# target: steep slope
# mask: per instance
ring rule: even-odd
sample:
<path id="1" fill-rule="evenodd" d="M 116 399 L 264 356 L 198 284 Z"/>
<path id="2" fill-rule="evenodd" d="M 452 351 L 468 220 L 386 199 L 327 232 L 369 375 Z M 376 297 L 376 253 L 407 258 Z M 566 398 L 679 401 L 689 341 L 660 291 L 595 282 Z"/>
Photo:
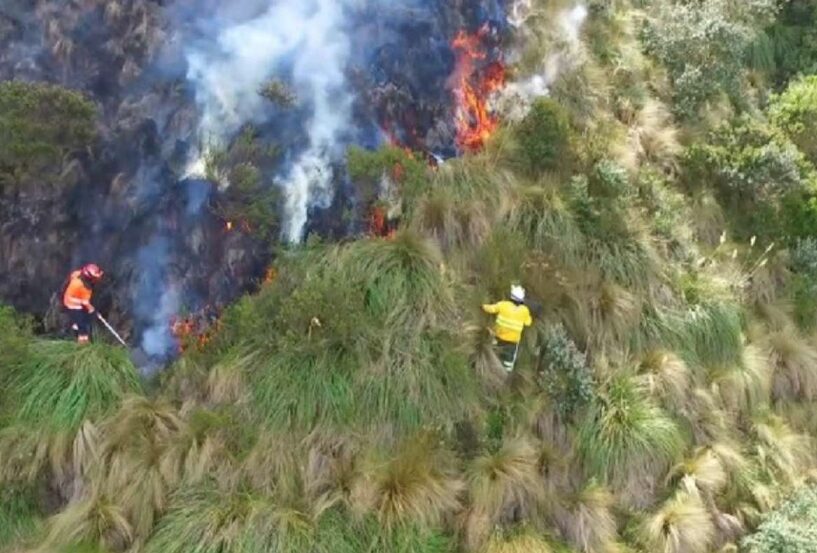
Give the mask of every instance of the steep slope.
<path id="1" fill-rule="evenodd" d="M 570 2 L 517 2 L 512 7 L 516 55 L 505 93 L 495 100 L 504 122 L 479 151 L 439 164 L 399 147 L 349 151 L 346 164 L 357 195 L 399 217 L 398 230 L 333 242 L 314 237 L 280 254 L 259 290 L 229 307 L 206 340 L 190 336 L 183 356 L 154 382 L 140 385 L 124 353 L 100 343 L 87 350 L 35 338 L 11 311 L 0 311 L 0 550 L 194 552 L 470 552 L 693 553 L 777 550 L 776 532 L 814 507 L 809 490 L 785 500 L 812 480 L 817 459 L 814 400 L 817 396 L 817 169 L 817 80 L 797 75 L 816 66 L 810 37 L 817 15 L 808 2 L 716 1 L 702 3 L 598 1 L 579 7 Z M 508 375 L 497 360 L 482 303 L 504 297 L 513 281 L 526 286 L 536 321 L 524 338 L 516 370 Z M 809 532 L 798 530 L 791 547 L 815 547 Z"/>

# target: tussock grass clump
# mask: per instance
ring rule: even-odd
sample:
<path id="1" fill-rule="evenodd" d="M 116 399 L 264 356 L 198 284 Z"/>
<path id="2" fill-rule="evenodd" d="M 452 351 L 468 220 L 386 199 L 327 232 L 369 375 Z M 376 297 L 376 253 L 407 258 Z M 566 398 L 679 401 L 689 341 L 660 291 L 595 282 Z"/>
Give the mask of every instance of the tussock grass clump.
<path id="1" fill-rule="evenodd" d="M 184 453 L 200 455 L 204 452 L 194 448 L 187 451 L 179 450 L 179 442 L 183 437 L 184 424 L 175 409 L 167 403 L 136 396 L 126 399 L 119 410 L 101 425 L 102 442 L 100 446 L 98 472 L 93 473 L 100 491 L 108 501 L 112 502 L 128 521 L 134 539 L 146 539 L 150 534 L 159 514 L 166 508 L 168 499 L 184 477 L 182 470 L 187 465 Z M 206 461 L 202 459 L 190 459 L 196 466 Z"/>
<path id="2" fill-rule="evenodd" d="M 616 520 L 613 511 L 615 499 L 611 492 L 606 488 L 591 480 L 555 514 L 556 522 L 562 533 L 571 545 L 584 553 L 608 553 L 616 551 L 615 542 L 617 534 Z"/>
<path id="3" fill-rule="evenodd" d="M 171 508 L 159 523 L 155 533 L 145 547 L 146 553 L 186 553 L 192 550 L 202 553 L 241 553 L 249 551 L 267 551 L 273 553 L 294 553 L 306 550 L 310 547 L 315 522 L 304 514 L 278 505 L 269 499 L 241 490 L 221 490 L 212 483 L 183 489 L 174 496 Z"/>
<path id="4" fill-rule="evenodd" d="M 495 525 L 512 521 L 515 516 L 527 517 L 538 511 L 542 504 L 544 489 L 538 466 L 538 454 L 534 446 L 524 438 L 507 441 L 496 453 L 488 453 L 475 459 L 468 469 L 467 475 L 471 509 L 469 511 L 465 525 L 466 541 L 474 548 L 482 545 Z"/>
<path id="5" fill-rule="evenodd" d="M 17 545 L 31 537 L 41 528 L 41 514 L 32 490 L 5 485 L 0 493 L 0 550 Z"/>
<path id="6" fill-rule="evenodd" d="M 707 497 L 713 498 L 723 490 L 727 483 L 728 474 L 720 457 L 710 448 L 702 448 L 697 450 L 691 458 L 676 466 L 671 473 L 671 477 L 680 479 L 683 486 L 689 491 L 703 494 Z"/>
<path id="7" fill-rule="evenodd" d="M 493 536 L 481 553 L 553 553 L 553 550 L 547 540 L 543 537 L 531 531 L 525 531 L 509 537 Z"/>
<path id="8" fill-rule="evenodd" d="M 449 515 L 461 508 L 460 497 L 465 488 L 464 482 L 458 476 L 453 456 L 442 448 L 437 437 L 431 434 L 425 434 L 406 441 L 395 453 L 394 457 L 383 462 L 370 461 L 370 466 L 362 468 L 362 476 L 356 483 L 352 492 L 353 505 L 359 511 L 373 513 L 381 524 L 389 529 L 400 523 L 409 523 L 420 527 L 434 528 L 440 525 L 445 516 Z"/>
<path id="9" fill-rule="evenodd" d="M 808 436 L 796 433 L 787 422 L 775 415 L 769 414 L 761 414 L 754 422 L 753 433 L 756 440 L 754 447 L 754 453 L 758 460 L 761 467 L 773 480 L 788 485 L 793 485 L 801 481 L 807 469 L 814 464 L 813 440 Z"/>
<path id="10" fill-rule="evenodd" d="M 768 360 L 757 347 L 750 345 L 745 348 L 741 360 L 727 368 L 718 368 L 713 370 L 710 376 L 713 391 L 720 399 L 729 412 L 747 414 L 768 401 L 771 385 L 771 373 Z"/>
<path id="11" fill-rule="evenodd" d="M 688 311 L 669 313 L 664 317 L 664 339 L 671 343 L 686 362 L 695 367 L 727 366 L 741 362 L 741 355 L 743 351 L 743 314 L 737 306 L 724 303 L 706 303 L 693 306 Z"/>
<path id="12" fill-rule="evenodd" d="M 109 550 L 124 550 L 132 544 L 134 537 L 134 531 L 123 510 L 112 499 L 99 495 L 95 495 L 71 504 L 68 508 L 48 520 L 47 535 L 43 543 L 35 550 L 39 553 L 48 553 L 59 550 L 61 546 L 83 543 L 100 544 Z"/>
<path id="13" fill-rule="evenodd" d="M 650 398 L 646 390 L 633 378 L 626 376 L 616 376 L 601 389 L 584 420 L 579 424 L 576 446 L 585 468 L 591 473 L 617 485 L 624 485 L 633 478 L 656 478 L 679 454 L 684 442 L 678 425 L 660 408 Z"/>
<path id="14" fill-rule="evenodd" d="M 686 406 L 693 376 L 687 366 L 682 359 L 671 352 L 659 349 L 648 352 L 641 358 L 639 365 L 639 380 L 649 392 L 651 396 L 658 398 L 665 407 L 676 410 L 680 410 Z"/>
<path id="15" fill-rule="evenodd" d="M 638 533 L 640 539 L 648 550 L 665 553 L 707 553 L 714 537 L 715 529 L 712 519 L 701 499 L 695 495 L 682 492 L 670 499 L 654 514 L 647 517 L 640 526 Z"/>
<path id="16" fill-rule="evenodd" d="M 769 333 L 765 343 L 773 370 L 772 391 L 774 399 L 780 401 L 789 399 L 802 398 L 810 400 L 817 398 L 817 350 L 803 338 L 792 327 Z"/>
<path id="17" fill-rule="evenodd" d="M 15 393 L 22 399 L 17 415 L 22 421 L 42 423 L 54 429 L 66 430 L 75 429 L 87 418 L 97 419 L 111 411 L 125 395 L 139 391 L 138 377 L 124 350 L 95 344 L 81 348 L 70 342 L 51 342 L 43 341 L 32 345 L 30 357 L 25 358 L 26 366 L 20 369 L 14 385 Z"/>
<path id="18" fill-rule="evenodd" d="M 288 297 L 278 296 L 253 317 L 260 318 L 267 310 L 274 321 L 250 330 L 249 349 L 273 350 L 253 364 L 249 381 L 253 389 L 254 403 L 272 425 L 310 428 L 319 425 L 391 425 L 402 428 L 416 428 L 432 417 L 446 425 L 460 419 L 478 404 L 478 380 L 467 363 L 467 351 L 461 347 L 461 317 L 455 308 L 453 288 L 446 275 L 439 250 L 431 240 L 410 231 L 401 231 L 391 240 L 366 240 L 329 249 L 291 285 Z M 261 328 L 267 330 L 268 346 L 256 346 Z"/>

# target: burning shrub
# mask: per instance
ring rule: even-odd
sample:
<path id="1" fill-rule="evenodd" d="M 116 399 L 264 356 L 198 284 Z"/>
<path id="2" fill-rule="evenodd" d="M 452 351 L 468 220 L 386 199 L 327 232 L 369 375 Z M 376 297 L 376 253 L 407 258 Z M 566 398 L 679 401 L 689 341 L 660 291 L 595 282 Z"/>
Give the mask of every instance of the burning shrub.
<path id="1" fill-rule="evenodd" d="M 290 108 L 296 105 L 297 101 L 297 97 L 294 92 L 281 81 L 271 80 L 264 84 L 259 91 L 259 94 L 266 99 L 283 108 Z"/>
<path id="2" fill-rule="evenodd" d="M 206 167 L 208 179 L 227 187 L 216 203 L 214 211 L 227 221 L 227 229 L 232 230 L 237 224 L 244 232 L 252 232 L 259 240 L 270 241 L 277 236 L 280 226 L 280 218 L 279 211 L 280 201 L 278 189 L 264 176 L 277 166 L 279 150 L 275 146 L 262 143 L 254 128 L 248 126 L 227 149 L 211 151 L 207 159 Z"/>
<path id="3" fill-rule="evenodd" d="M 89 145 L 95 135 L 94 121 L 96 114 L 94 105 L 77 92 L 68 90 L 55 85 L 11 81 L 0 84 L 0 186 L 0 191 L 36 181 L 52 184 L 59 183 L 60 169 L 65 160 L 65 156 Z"/>
<path id="4" fill-rule="evenodd" d="M 354 147 L 349 149 L 347 155 L 348 172 L 356 188 L 362 205 L 369 205 L 379 197 L 381 184 L 384 177 L 388 178 L 396 182 L 404 199 L 410 199 L 416 197 L 429 187 L 428 165 L 409 151 L 392 146 L 373 151 L 369 151 Z"/>
<path id="5" fill-rule="evenodd" d="M 543 98 L 536 102 L 529 113 L 516 129 L 516 136 L 520 143 L 522 162 L 527 170 L 534 173 L 551 170 L 556 170 L 570 164 L 572 157 L 571 149 L 572 131 L 567 113 L 560 105 L 551 99 Z"/>

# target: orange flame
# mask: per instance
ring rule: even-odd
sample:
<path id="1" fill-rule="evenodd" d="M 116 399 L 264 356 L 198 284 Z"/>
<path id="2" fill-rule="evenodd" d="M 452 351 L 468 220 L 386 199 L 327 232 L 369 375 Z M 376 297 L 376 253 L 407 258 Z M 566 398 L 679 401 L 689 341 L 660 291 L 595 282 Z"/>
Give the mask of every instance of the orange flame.
<path id="1" fill-rule="evenodd" d="M 184 353 L 193 348 L 199 351 L 203 350 L 215 336 L 221 326 L 220 318 L 210 323 L 201 321 L 201 313 L 198 315 L 193 315 L 185 317 L 173 317 L 170 322 L 171 332 L 177 342 L 179 354 Z"/>
<path id="2" fill-rule="evenodd" d="M 225 228 L 227 231 L 231 231 L 233 228 L 233 222 L 231 221 L 226 221 Z"/>
<path id="3" fill-rule="evenodd" d="M 505 85 L 505 68 L 501 63 L 495 62 L 482 69 L 477 69 L 477 62 L 487 59 L 485 39 L 491 29 L 486 25 L 475 33 L 460 31 L 451 45 L 458 55 L 454 77 L 454 92 L 456 103 L 456 111 L 457 143 L 462 150 L 473 151 L 480 149 L 499 127 L 499 119 L 489 110 L 488 103 L 491 95 Z"/>

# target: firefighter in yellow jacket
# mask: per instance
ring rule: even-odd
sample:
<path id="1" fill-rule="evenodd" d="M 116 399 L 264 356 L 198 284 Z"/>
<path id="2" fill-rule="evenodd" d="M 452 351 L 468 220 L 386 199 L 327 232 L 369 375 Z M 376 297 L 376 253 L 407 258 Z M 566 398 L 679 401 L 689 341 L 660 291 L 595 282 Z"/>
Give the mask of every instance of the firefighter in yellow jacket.
<path id="1" fill-rule="evenodd" d="M 533 321 L 530 311 L 524 303 L 526 294 L 524 288 L 515 284 L 511 289 L 511 301 L 501 301 L 495 304 L 487 304 L 482 306 L 483 311 L 496 316 L 494 332 L 501 362 L 508 372 L 513 371 L 518 353 L 519 344 L 521 341 L 524 328 L 531 326 Z"/>

